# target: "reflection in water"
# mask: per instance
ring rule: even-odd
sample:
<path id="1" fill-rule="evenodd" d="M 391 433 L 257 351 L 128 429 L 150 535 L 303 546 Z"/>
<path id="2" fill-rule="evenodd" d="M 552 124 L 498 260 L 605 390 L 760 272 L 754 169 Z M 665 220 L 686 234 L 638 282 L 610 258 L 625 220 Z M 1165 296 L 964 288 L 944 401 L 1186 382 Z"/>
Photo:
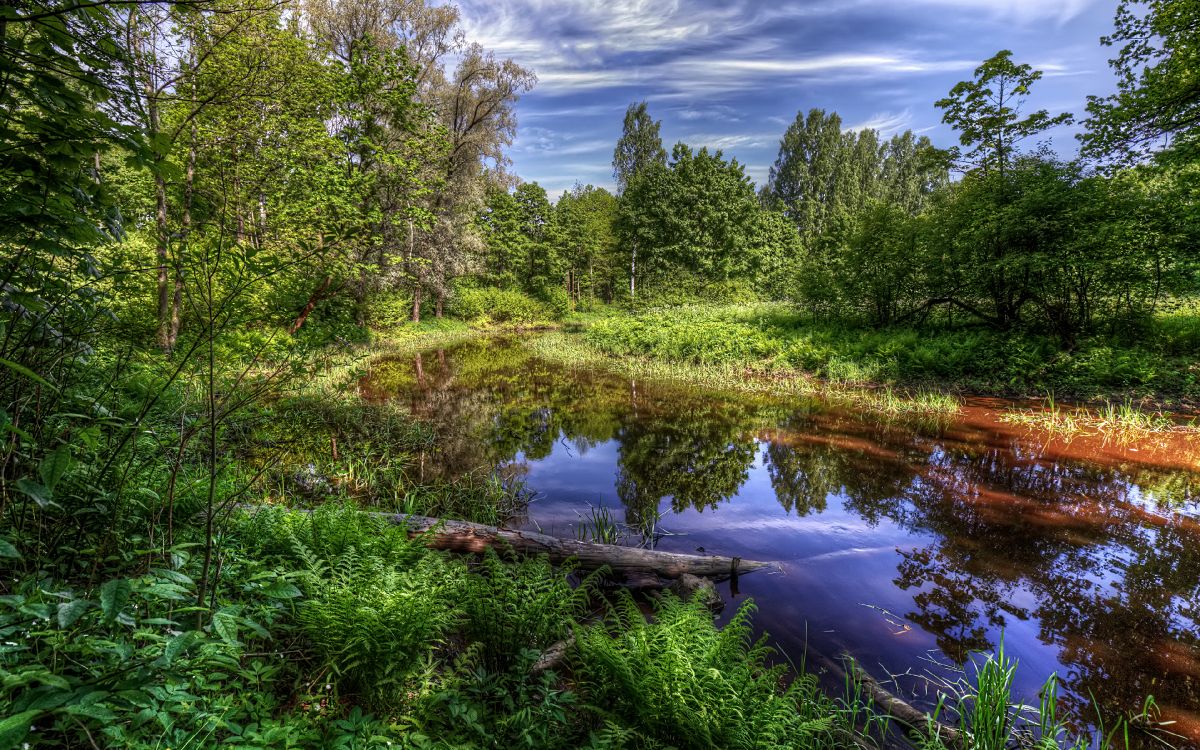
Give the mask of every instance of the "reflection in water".
<path id="1" fill-rule="evenodd" d="M 1185 469 L 1176 445 L 1154 452 L 1040 444 L 976 409 L 940 434 L 921 433 L 820 405 L 665 388 L 591 371 L 564 371 L 532 358 L 517 343 L 482 341 L 409 359 L 377 362 L 360 386 L 365 399 L 403 399 L 437 431 L 436 454 L 424 461 L 426 474 L 452 475 L 481 469 L 523 474 L 539 496 L 530 518 L 548 531 L 577 517 L 578 510 L 607 499 L 624 507 L 625 522 L 647 530 L 659 520 L 677 533 L 660 544 L 681 551 L 696 549 L 782 562 L 787 575 L 749 576 L 742 583 L 761 605 L 758 619 L 782 649 L 797 658 L 806 647 L 829 657 L 847 649 L 865 662 L 903 672 L 932 650 L 960 664 L 974 651 L 994 649 L 1003 634 L 1007 651 L 1023 660 L 1020 688 L 1033 700 L 1039 680 L 1057 670 L 1064 686 L 1063 707 L 1077 718 L 1093 716 L 1089 695 L 1108 711 L 1134 711 L 1152 693 L 1177 730 L 1200 742 L 1200 476 Z M 891 611 L 913 627 L 897 629 L 880 621 L 876 610 Z"/>

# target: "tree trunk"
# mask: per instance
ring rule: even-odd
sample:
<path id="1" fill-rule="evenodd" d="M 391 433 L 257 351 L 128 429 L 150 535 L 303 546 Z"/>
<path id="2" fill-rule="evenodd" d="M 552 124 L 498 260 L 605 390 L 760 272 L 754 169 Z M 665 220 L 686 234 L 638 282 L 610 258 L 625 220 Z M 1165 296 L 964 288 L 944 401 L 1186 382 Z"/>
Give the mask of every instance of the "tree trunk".
<path id="1" fill-rule="evenodd" d="M 197 128 L 194 118 L 190 126 L 188 156 L 185 170 L 181 238 L 174 262 L 174 291 L 171 309 L 171 319 L 168 346 L 171 350 L 176 346 L 181 322 L 181 312 L 184 283 L 184 268 L 186 261 L 186 253 L 189 246 L 192 220 L 191 214 L 194 197 L 194 182 L 197 147 Z M 195 85 L 193 76 L 192 95 L 195 99 Z"/>
<path id="2" fill-rule="evenodd" d="M 444 294 L 442 292 L 438 292 L 436 296 L 435 309 L 435 318 L 440 319 L 443 317 Z"/>
<path id="3" fill-rule="evenodd" d="M 419 284 L 415 286 L 413 300 L 413 304 L 411 316 L 411 321 L 419 324 L 421 311 L 422 288 Z"/>
<path id="4" fill-rule="evenodd" d="M 636 300 L 636 271 L 637 249 L 636 243 L 634 243 L 632 247 L 631 260 L 630 285 L 630 290 L 631 300 Z"/>
<path id="5" fill-rule="evenodd" d="M 295 334 L 304 324 L 316 305 L 324 298 L 324 294 L 331 283 L 332 277 L 327 275 L 312 293 L 304 306 L 293 323 L 289 328 L 289 334 Z"/>

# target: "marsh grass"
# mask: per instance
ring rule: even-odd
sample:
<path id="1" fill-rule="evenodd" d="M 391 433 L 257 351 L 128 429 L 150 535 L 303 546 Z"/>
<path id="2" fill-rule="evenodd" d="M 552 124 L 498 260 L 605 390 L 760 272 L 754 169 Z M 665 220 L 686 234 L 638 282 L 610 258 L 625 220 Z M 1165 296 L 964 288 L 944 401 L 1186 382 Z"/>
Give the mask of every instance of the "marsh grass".
<path id="1" fill-rule="evenodd" d="M 1134 735 L 1169 748 L 1172 735 L 1156 720 L 1157 708 L 1152 697 L 1147 698 L 1139 712 L 1106 723 L 1099 710 L 1095 737 L 1074 732 L 1058 715 L 1059 681 L 1056 673 L 1050 676 L 1039 691 L 1037 705 L 1022 702 L 1013 692 L 1018 663 L 1007 655 L 1002 641 L 994 653 L 976 654 L 956 680 L 924 676 L 938 698 L 925 727 L 911 727 L 910 739 L 919 750 L 954 750 L 958 747 L 939 732 L 939 723 L 952 725 L 963 733 L 967 750 L 1010 750 L 1017 747 L 1032 750 L 1112 750 L 1136 746 Z"/>
<path id="2" fill-rule="evenodd" d="M 495 525 L 523 512 L 528 498 L 520 485 L 483 472 L 474 472 L 451 481 L 425 481 L 418 467 L 422 460 L 431 460 L 437 450 L 432 429 L 395 404 L 366 402 L 359 393 L 358 382 L 373 361 L 382 356 L 402 356 L 427 349 L 452 346 L 481 336 L 483 332 L 456 321 L 436 320 L 428 323 L 401 325 L 388 330 L 363 343 L 338 343 L 313 353 L 313 362 L 282 397 L 265 406 L 255 429 L 244 436 L 241 448 L 250 462 L 265 465 L 260 490 L 268 501 L 312 504 L 331 499 L 351 499 L 362 505 L 428 516 L 453 518 Z"/>
<path id="3" fill-rule="evenodd" d="M 1119 403 L 1107 401 L 1099 408 L 1065 406 L 1049 395 L 1040 409 L 1008 409 L 1000 417 L 1000 422 L 1024 426 L 1044 433 L 1050 437 L 1068 441 L 1082 437 L 1097 437 L 1123 444 L 1130 444 L 1173 433 L 1200 433 L 1195 421 L 1185 424 L 1175 421 L 1160 411 L 1149 411 L 1138 408 L 1130 401 Z"/>

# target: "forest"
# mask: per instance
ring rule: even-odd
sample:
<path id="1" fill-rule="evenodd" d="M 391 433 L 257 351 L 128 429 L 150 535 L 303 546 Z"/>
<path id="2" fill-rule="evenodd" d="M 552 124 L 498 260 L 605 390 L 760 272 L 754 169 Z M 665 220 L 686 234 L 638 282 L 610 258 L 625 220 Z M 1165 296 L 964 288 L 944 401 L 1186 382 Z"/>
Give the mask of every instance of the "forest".
<path id="1" fill-rule="evenodd" d="M 556 196 L 512 169 L 520 100 L 538 85 L 538 72 L 473 40 L 457 6 L 430 0 L 14 0 L 0 4 L 0 748 L 819 748 L 955 750 L 1178 746 L 1200 743 L 1200 629 L 1195 626 L 1200 383 L 1200 4 L 1195 0 L 1121 0 L 1103 40 L 1113 60 L 1083 112 L 1058 114 L 1032 106 L 1044 73 L 1007 50 L 994 51 L 934 104 L 958 142 L 851 127 L 831 108 L 802 107 L 783 131 L 764 185 L 720 149 L 664 141 L 653 98 L 629 103 L 612 152 L 612 186 L 580 183 Z M 619 519 L 590 504 L 570 534 L 580 542 L 708 553 L 661 530 L 673 515 L 724 512 L 745 489 L 759 452 L 783 517 L 819 516 L 841 501 L 864 520 L 938 538 L 905 552 L 897 588 L 957 587 L 951 597 L 920 593 L 913 621 L 964 675 L 914 709 L 867 674 L 874 664 L 784 650 L 754 623 L 770 600 L 744 598 L 715 623 L 710 600 L 661 581 L 642 587 L 610 571 L 499 547 L 452 554 L 404 515 L 533 529 L 542 500 L 531 467 L 567 443 L 579 452 L 613 445 Z M 1040 592 L 1086 591 L 1104 565 L 1072 546 L 1097 539 L 1111 510 L 1138 562 L 1112 565 L 1156 580 L 1163 597 L 1138 616 L 1098 594 L 1037 615 L 1061 642 L 1104 641 L 1102 668 L 1033 675 L 1041 690 L 1021 696 L 999 623 L 1011 578 L 972 579 L 981 566 L 1021 568 Z M 983 397 L 1000 435 L 1086 446 L 1047 473 L 934 448 Z M 1100 512 L 1028 511 L 1061 536 L 1030 535 L 997 552 L 1013 529 L 963 498 L 981 496 L 897 463 L 897 458 L 1052 505 L 1076 487 Z M 1110 658 L 1123 647 L 1148 663 L 1177 665 L 1154 677 Z M 1078 148 L 1056 154 L 1046 132 L 1074 123 Z M 878 439 L 887 459 L 839 451 Z M 687 388 L 722 393 L 720 411 Z M 975 599 L 988 609 L 986 628 L 970 619 Z M 549 369 L 583 379 L 541 384 Z"/>

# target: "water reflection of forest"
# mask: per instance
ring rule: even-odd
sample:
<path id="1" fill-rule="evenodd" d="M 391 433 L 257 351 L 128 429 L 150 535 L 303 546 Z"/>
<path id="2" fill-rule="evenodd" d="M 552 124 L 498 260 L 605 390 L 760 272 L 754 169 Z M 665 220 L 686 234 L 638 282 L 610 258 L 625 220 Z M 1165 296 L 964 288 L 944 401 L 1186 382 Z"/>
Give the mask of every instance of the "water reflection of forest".
<path id="1" fill-rule="evenodd" d="M 588 371 L 565 371 L 532 358 L 518 345 L 480 341 L 455 350 L 378 363 L 362 384 L 366 397 L 407 399 L 413 413 L 430 423 L 437 433 L 437 455 L 424 464 L 448 475 L 545 459 L 560 442 L 579 455 L 611 440 L 618 448 L 613 483 L 629 523 L 652 523 L 665 502 L 675 511 L 715 508 L 735 497 L 760 459 L 783 511 L 801 516 L 822 513 L 833 496 L 872 526 L 885 519 L 932 543 L 915 547 L 901 538 L 895 586 L 912 592 L 913 611 L 904 614 L 934 636 L 944 653 L 960 661 L 969 651 L 995 648 L 989 637 L 1012 619 L 1037 621 L 1040 640 L 1055 647 L 1068 672 L 1060 677 L 1074 696 L 1093 694 L 1105 705 L 1136 709 L 1149 693 L 1166 706 L 1200 713 L 1200 532 L 1196 475 L 1146 467 L 1041 460 L 1036 446 L 1017 440 L 970 443 L 809 404 L 656 389 L 638 382 Z"/>

